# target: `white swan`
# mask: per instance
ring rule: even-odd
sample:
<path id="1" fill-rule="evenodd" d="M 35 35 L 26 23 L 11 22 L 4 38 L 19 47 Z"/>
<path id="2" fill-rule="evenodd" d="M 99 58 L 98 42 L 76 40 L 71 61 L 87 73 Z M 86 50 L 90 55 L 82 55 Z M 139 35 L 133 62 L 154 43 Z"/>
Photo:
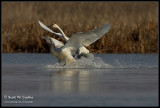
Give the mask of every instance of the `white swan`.
<path id="1" fill-rule="evenodd" d="M 88 46 L 99 39 L 100 38 L 106 33 L 107 33 L 110 27 L 110 24 L 106 24 L 104 25 L 99 28 L 92 30 L 88 32 L 82 33 L 77 33 L 72 35 L 71 37 L 63 47 L 61 44 L 61 47 L 57 47 L 52 38 L 51 38 L 47 36 L 48 37 L 43 37 L 47 42 L 51 44 L 51 51 L 59 60 L 59 62 L 65 62 L 65 64 L 71 63 L 76 61 L 76 59 L 72 56 L 73 52 L 75 55 L 76 51 L 80 52 L 80 48 L 86 46 Z M 52 47 L 54 46 L 55 48 Z"/>
<path id="2" fill-rule="evenodd" d="M 57 24 L 51 25 L 51 27 L 56 28 L 62 33 L 60 34 L 61 33 L 57 33 L 53 31 L 50 29 L 40 21 L 39 20 L 39 25 L 40 23 L 41 27 L 50 32 L 58 36 L 59 36 L 64 40 L 65 40 L 66 43 L 69 39 L 64 33 L 62 30 Z M 86 58 L 93 57 L 94 57 L 94 55 L 90 53 L 88 49 L 87 49 L 83 46 L 79 48 L 79 51 L 78 49 L 74 56 L 75 58 L 88 57 Z"/>
<path id="3" fill-rule="evenodd" d="M 93 54 L 90 53 L 88 49 L 87 49 L 83 46 L 79 48 L 76 53 L 75 58 L 81 58 L 83 56 L 84 57 L 88 57 L 86 58 L 90 57 L 93 57 Z M 60 31 L 60 32 L 62 35 L 62 36 L 66 42 L 71 38 L 69 38 L 67 37 L 62 30 L 57 24 L 55 24 L 51 27 L 56 28 Z"/>
<path id="4" fill-rule="evenodd" d="M 71 52 L 67 51 L 62 51 L 62 48 L 64 45 L 62 42 L 48 36 L 43 36 L 40 38 L 46 40 L 47 43 L 50 44 L 50 53 L 57 57 L 58 58 L 58 62 L 64 62 L 66 65 L 68 62 L 71 63 L 76 61 L 74 57 L 73 59 L 73 55 L 72 57 Z"/>

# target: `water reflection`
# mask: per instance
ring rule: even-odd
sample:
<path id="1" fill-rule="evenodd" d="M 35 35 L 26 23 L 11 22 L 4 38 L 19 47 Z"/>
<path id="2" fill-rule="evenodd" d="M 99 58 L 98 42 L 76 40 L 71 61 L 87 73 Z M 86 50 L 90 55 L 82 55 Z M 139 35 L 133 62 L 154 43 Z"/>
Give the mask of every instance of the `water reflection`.
<path id="1" fill-rule="evenodd" d="M 90 83 L 91 77 L 90 72 L 94 70 L 85 69 L 87 70 L 79 69 L 63 69 L 61 70 L 57 70 L 56 72 L 52 72 L 51 75 L 51 89 L 53 93 L 61 93 L 59 94 L 67 93 L 67 94 L 69 93 L 84 94 L 89 92 L 90 87 Z"/>
<path id="2" fill-rule="evenodd" d="M 91 94 L 97 95 L 109 95 L 117 93 L 118 94 L 131 94 L 138 93 L 142 94 L 147 93 L 145 94 L 152 93 L 157 93 L 158 82 L 157 81 L 158 77 L 157 74 L 158 70 L 156 69 L 117 69 L 64 69 L 56 69 L 48 70 L 43 68 L 40 69 L 36 67 L 21 67 L 17 66 L 19 67 L 3 67 L 2 70 L 2 94 L 6 95 L 32 95 L 30 94 L 37 95 L 58 95 L 69 94 L 84 95 L 88 94 L 93 95 Z"/>
<path id="3" fill-rule="evenodd" d="M 99 81 L 108 81 L 103 78 L 102 78 L 104 73 L 108 73 L 106 72 L 110 70 L 102 69 L 56 69 L 48 70 L 44 69 L 40 70 L 34 67 L 27 68 L 17 66 L 19 67 L 3 67 L 2 70 L 3 71 L 2 76 L 2 90 L 3 94 L 18 94 L 22 95 L 27 94 L 72 94 L 85 94 L 93 92 L 91 91 L 96 91 L 97 88 L 99 88 L 99 90 L 104 90 L 104 86 L 103 88 L 101 84 L 98 84 Z"/>

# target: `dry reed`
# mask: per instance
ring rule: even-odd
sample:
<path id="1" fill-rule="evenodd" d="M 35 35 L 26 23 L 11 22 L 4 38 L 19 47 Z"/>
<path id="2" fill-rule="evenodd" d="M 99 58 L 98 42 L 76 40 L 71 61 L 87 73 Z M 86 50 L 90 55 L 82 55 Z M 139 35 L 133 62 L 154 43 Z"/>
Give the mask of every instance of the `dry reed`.
<path id="1" fill-rule="evenodd" d="M 100 27 L 102 25 L 107 22 L 111 23 L 112 25 L 108 33 L 106 34 L 100 39 L 87 48 L 94 53 L 158 53 L 158 2 L 2 2 L 2 53 L 25 52 L 33 52 L 38 53 L 45 52 L 49 52 L 49 47 L 47 43 L 38 38 L 42 35 L 48 35 L 53 37 L 61 41 L 61 39 L 54 35 L 42 29 L 38 23 L 38 20 L 41 20 L 44 24 L 48 25 L 56 23 L 61 27 L 66 35 L 70 37 L 72 33 L 79 32 L 85 32 L 90 30 L 96 27 Z M 53 30 L 58 32 L 57 30 L 51 29 Z"/>

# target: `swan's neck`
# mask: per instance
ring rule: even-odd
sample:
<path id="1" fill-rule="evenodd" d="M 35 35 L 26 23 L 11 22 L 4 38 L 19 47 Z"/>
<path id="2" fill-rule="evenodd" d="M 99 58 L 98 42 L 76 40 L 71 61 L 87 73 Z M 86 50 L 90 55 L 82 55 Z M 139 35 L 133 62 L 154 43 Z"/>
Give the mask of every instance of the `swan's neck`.
<path id="1" fill-rule="evenodd" d="M 52 53 L 56 52 L 54 50 L 54 45 L 52 44 L 50 44 L 50 52 Z"/>
<path id="2" fill-rule="evenodd" d="M 64 40 L 67 42 L 69 39 L 64 33 L 60 27 L 57 27 L 61 33 Z"/>
<path id="3" fill-rule="evenodd" d="M 55 44 L 52 38 L 49 40 L 51 41 L 50 44 L 53 48 L 54 45 L 55 48 Z"/>
<path id="4" fill-rule="evenodd" d="M 50 52 L 52 53 L 56 52 L 54 50 L 55 45 L 52 39 L 50 39 L 51 43 L 50 41 Z"/>

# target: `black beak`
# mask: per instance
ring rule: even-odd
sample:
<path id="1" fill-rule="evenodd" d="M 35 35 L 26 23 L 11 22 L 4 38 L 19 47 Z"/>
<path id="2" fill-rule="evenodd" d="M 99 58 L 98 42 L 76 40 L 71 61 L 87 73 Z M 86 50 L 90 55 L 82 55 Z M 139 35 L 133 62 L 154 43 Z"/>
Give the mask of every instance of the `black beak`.
<path id="1" fill-rule="evenodd" d="M 48 26 L 49 28 L 53 27 L 53 24 L 52 24 Z"/>

